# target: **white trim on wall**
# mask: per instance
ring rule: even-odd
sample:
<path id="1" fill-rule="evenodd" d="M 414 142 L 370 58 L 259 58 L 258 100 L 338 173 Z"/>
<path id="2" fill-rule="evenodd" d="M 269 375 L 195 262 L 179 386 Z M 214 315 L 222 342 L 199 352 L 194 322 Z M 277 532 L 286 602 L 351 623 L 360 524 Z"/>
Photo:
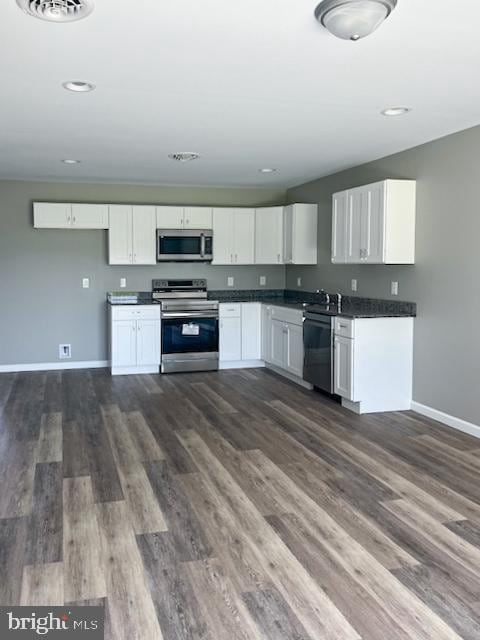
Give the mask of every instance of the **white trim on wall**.
<path id="1" fill-rule="evenodd" d="M 446 425 L 453 428 L 469 434 L 480 439 L 480 425 L 477 425 L 445 413 L 433 408 L 414 401 L 412 401 L 411 408 L 413 411 L 433 419 Z"/>
<path id="2" fill-rule="evenodd" d="M 0 373 L 27 372 L 57 370 L 79 369 L 102 368 L 110 367 L 110 362 L 106 360 L 104 361 L 84 361 L 62 362 L 43 363 L 25 364 L 0 365 Z"/>

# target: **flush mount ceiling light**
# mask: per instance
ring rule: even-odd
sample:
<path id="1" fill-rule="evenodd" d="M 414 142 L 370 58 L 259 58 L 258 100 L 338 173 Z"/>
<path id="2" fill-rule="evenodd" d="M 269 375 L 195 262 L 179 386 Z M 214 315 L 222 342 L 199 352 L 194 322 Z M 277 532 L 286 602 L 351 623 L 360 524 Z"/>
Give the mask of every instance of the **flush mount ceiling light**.
<path id="1" fill-rule="evenodd" d="M 67 81 L 61 85 L 67 90 L 75 92 L 89 92 L 95 90 L 95 85 L 84 81 Z"/>
<path id="2" fill-rule="evenodd" d="M 341 39 L 356 41 L 369 35 L 378 28 L 396 7 L 397 0 L 322 0 L 315 10 L 315 17 L 329 32 Z"/>
<path id="3" fill-rule="evenodd" d="M 65 164 L 70 165 L 80 164 L 81 161 L 80 160 L 72 159 L 64 159 L 61 161 Z"/>
<path id="4" fill-rule="evenodd" d="M 169 158 L 175 161 L 183 163 L 198 159 L 201 156 L 197 153 L 193 152 L 179 152 L 177 153 L 169 154 Z"/>
<path id="5" fill-rule="evenodd" d="M 274 173 L 278 170 L 275 168 L 263 168 L 259 169 L 259 172 L 265 174 L 269 174 Z"/>
<path id="6" fill-rule="evenodd" d="M 390 107 L 381 111 L 381 114 L 388 117 L 392 117 L 404 115 L 410 112 L 412 108 L 406 107 Z"/>
<path id="7" fill-rule="evenodd" d="M 47 21 L 60 23 L 76 21 L 85 18 L 93 11 L 94 6 L 93 0 L 16 0 L 19 7 L 26 13 L 31 16 Z"/>

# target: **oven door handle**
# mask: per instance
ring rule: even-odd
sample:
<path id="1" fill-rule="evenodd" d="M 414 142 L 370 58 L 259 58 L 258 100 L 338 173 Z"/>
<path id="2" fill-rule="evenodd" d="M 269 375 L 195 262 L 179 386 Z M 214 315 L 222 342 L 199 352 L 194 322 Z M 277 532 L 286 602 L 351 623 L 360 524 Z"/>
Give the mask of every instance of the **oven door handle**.
<path id="1" fill-rule="evenodd" d="M 207 318 L 218 319 L 218 313 L 206 311 L 199 311 L 197 312 L 162 312 L 160 317 L 167 319 L 200 319 Z"/>
<path id="2" fill-rule="evenodd" d="M 200 254 L 201 258 L 204 258 L 205 257 L 205 253 L 206 245 L 205 237 L 204 233 L 201 233 L 200 240 L 201 240 L 200 247 Z"/>

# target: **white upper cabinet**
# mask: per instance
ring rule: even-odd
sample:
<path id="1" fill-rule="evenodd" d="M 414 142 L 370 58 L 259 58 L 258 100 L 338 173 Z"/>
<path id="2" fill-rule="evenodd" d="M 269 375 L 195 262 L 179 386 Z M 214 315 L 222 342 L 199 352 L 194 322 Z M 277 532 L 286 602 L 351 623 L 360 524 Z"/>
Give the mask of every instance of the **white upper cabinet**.
<path id="1" fill-rule="evenodd" d="M 156 264 L 156 208 L 153 206 L 132 206 L 132 232 L 133 264 L 138 265 L 149 265 Z"/>
<path id="2" fill-rule="evenodd" d="M 72 209 L 72 227 L 80 229 L 108 229 L 109 225 L 109 209 L 108 205 L 102 204 L 77 204 L 75 203 L 71 205 Z"/>
<path id="3" fill-rule="evenodd" d="M 275 207 L 266 207 L 255 210 L 255 264 L 268 264 L 270 265 L 283 263 L 283 245 L 284 209 L 283 205 Z"/>
<path id="4" fill-rule="evenodd" d="M 108 205 L 98 204 L 45 203 L 34 203 L 34 228 L 83 229 L 107 229 L 109 225 Z"/>
<path id="5" fill-rule="evenodd" d="M 213 211 L 211 207 L 184 207 L 184 229 L 203 229 L 208 230 L 212 228 Z"/>
<path id="6" fill-rule="evenodd" d="M 156 214 L 154 206 L 110 205 L 109 256 L 109 265 L 151 265 L 156 264 L 156 241 L 155 237 L 156 227 Z"/>
<path id="7" fill-rule="evenodd" d="M 337 263 L 376 264 L 414 264 L 415 258 L 416 182 L 409 180 L 387 180 L 338 193 L 333 195 L 332 234 L 332 262 Z"/>
<path id="8" fill-rule="evenodd" d="M 213 230 L 214 234 L 213 243 L 213 264 L 254 264 L 255 244 L 255 209 L 238 209 L 222 208 L 213 210 Z"/>
<path id="9" fill-rule="evenodd" d="M 178 206 L 157 206 L 156 209 L 157 220 L 156 229 L 183 229 L 184 227 L 183 223 L 184 219 L 184 207 Z"/>
<path id="10" fill-rule="evenodd" d="M 157 229 L 203 229 L 207 230 L 212 228 L 212 207 L 193 207 L 171 206 L 156 206 L 157 218 Z"/>
<path id="11" fill-rule="evenodd" d="M 332 263 L 346 263 L 347 246 L 346 244 L 347 238 L 347 232 L 346 234 L 347 224 L 348 196 L 347 192 L 342 192 L 333 196 L 332 234 Z"/>
<path id="12" fill-rule="evenodd" d="M 311 204 L 294 204 L 284 207 L 284 260 L 285 264 L 317 264 L 318 246 L 317 236 L 318 214 L 318 209 L 317 205 Z"/>

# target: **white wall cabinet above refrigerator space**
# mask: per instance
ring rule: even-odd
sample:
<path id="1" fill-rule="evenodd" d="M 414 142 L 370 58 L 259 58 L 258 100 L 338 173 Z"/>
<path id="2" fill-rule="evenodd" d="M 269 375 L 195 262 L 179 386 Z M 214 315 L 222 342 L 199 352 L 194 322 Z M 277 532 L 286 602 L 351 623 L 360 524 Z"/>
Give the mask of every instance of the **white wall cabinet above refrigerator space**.
<path id="1" fill-rule="evenodd" d="M 214 208 L 213 213 L 213 265 L 246 265 L 255 263 L 255 209 L 239 208 Z"/>
<path id="2" fill-rule="evenodd" d="M 156 265 L 156 207 L 149 206 L 111 205 L 109 214 L 110 218 L 109 237 L 109 265 Z"/>
<path id="3" fill-rule="evenodd" d="M 382 181 L 333 194 L 332 231 L 332 262 L 338 264 L 414 264 L 415 257 L 416 182 L 411 180 L 388 180 Z"/>
<path id="4" fill-rule="evenodd" d="M 213 211 L 211 207 L 199 207 L 167 206 L 156 206 L 157 225 L 157 229 L 212 229 L 212 221 Z"/>
<path id="5" fill-rule="evenodd" d="M 34 228 L 41 228 L 72 229 L 108 229 L 109 225 L 109 209 L 108 205 L 100 204 L 68 203 L 58 203 L 36 202 L 33 205 L 34 217 Z"/>
<path id="6" fill-rule="evenodd" d="M 318 241 L 317 236 L 318 214 L 318 206 L 313 204 L 305 204 L 299 203 L 289 205 L 284 208 L 284 264 L 288 264 L 300 265 L 317 264 L 318 254 Z"/>
<path id="7" fill-rule="evenodd" d="M 284 206 L 278 206 L 276 207 L 267 207 L 256 209 L 255 214 L 255 263 L 272 265 L 275 264 L 283 264 L 284 240 Z"/>

